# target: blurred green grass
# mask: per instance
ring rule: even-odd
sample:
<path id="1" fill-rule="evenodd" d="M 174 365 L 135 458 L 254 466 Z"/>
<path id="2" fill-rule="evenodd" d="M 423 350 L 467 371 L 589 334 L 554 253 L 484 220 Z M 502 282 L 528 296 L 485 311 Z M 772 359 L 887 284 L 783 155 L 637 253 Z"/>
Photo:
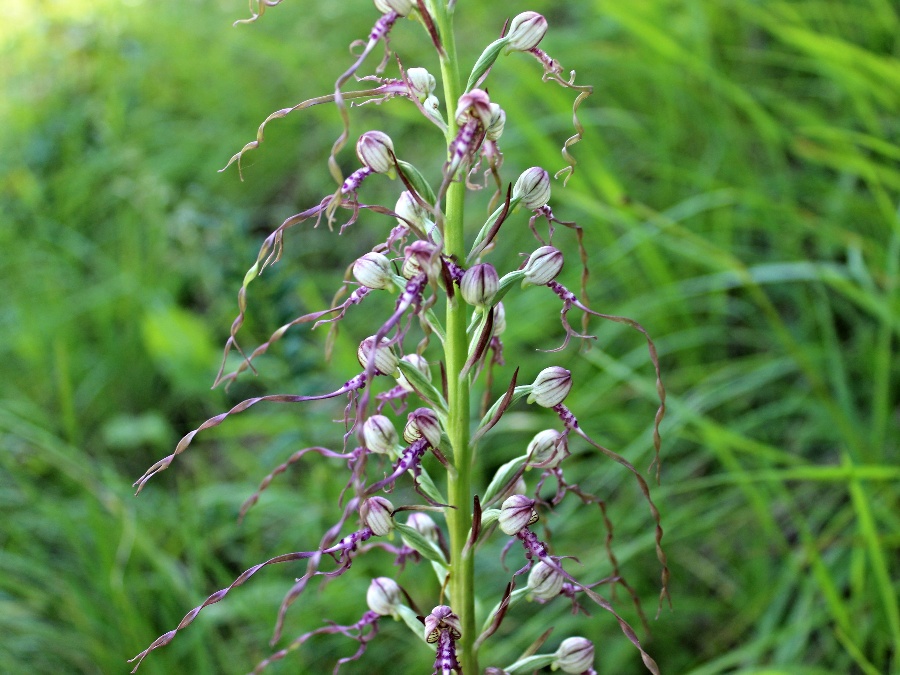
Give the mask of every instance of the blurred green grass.
<path id="1" fill-rule="evenodd" d="M 671 405 L 664 430 L 664 480 L 657 492 L 672 570 L 675 608 L 653 623 L 648 648 L 666 673 L 900 673 L 898 404 L 900 112 L 897 5 L 886 0 L 805 2 L 732 0 L 549 3 L 505 5 L 503 11 L 542 10 L 554 27 L 542 46 L 596 90 L 582 109 L 589 136 L 574 148 L 579 168 L 566 190 L 554 189 L 554 211 L 583 225 L 593 268 L 589 296 L 599 311 L 632 316 L 649 330 L 658 344 Z M 244 182 L 216 172 L 269 112 L 330 89 L 351 40 L 365 35 L 374 14 L 367 3 L 281 4 L 253 26 L 229 28 L 247 9 L 222 2 L 69 2 L 14 5 L 0 32 L 0 267 L 3 376 L 0 380 L 0 631 L 0 672 L 114 673 L 209 592 L 269 555 L 309 545 L 331 521 L 335 491 L 329 466 L 320 461 L 277 484 L 240 528 L 233 523 L 240 501 L 268 471 L 300 445 L 333 443 L 333 406 L 303 411 L 256 410 L 211 432 L 135 501 L 129 484 L 186 431 L 233 401 L 260 392 L 319 390 L 353 372 L 351 360 L 339 356 L 331 373 L 321 364 L 322 335 L 297 330 L 260 363 L 262 378 L 247 378 L 228 393 L 207 391 L 233 314 L 236 289 L 262 238 L 280 220 L 331 191 L 323 160 L 339 126 L 333 111 L 315 109 L 269 126 L 265 145 L 247 157 Z M 599 344 L 582 355 L 573 348 L 553 360 L 573 369 L 580 387 L 571 404 L 588 431 L 641 467 L 649 463 L 654 390 L 644 342 L 622 326 L 593 322 Z M 239 673 L 264 657 L 275 610 L 294 570 L 272 571 L 216 607 L 143 665 L 141 672 Z M 295 314 L 325 305 L 347 263 L 381 237 L 362 221 L 338 242 L 326 231 L 291 233 L 285 260 L 251 288 L 247 334 L 258 341 Z M 490 93 L 507 109 L 506 176 L 537 163 L 556 170 L 570 121 L 568 93 L 541 81 L 536 63 L 509 57 L 495 67 Z M 574 449 L 573 479 L 608 498 L 622 568 L 650 607 L 657 578 L 648 515 L 629 476 Z M 511 614 L 490 661 L 511 660 L 548 623 L 597 638 L 600 672 L 640 673 L 633 650 L 604 615 L 582 625 L 563 604 Z M 530 375 L 549 362 L 537 352 L 558 309 L 551 293 L 509 294 L 507 316 L 552 317 L 509 325 L 506 354 Z M 360 560 L 351 575 L 304 599 L 291 615 L 291 630 L 309 630 L 311 616 L 354 621 L 371 563 Z M 397 653 L 402 631 L 389 627 L 352 672 L 425 671 L 428 655 Z M 459 2 L 460 38 L 470 62 L 503 22 L 501 9 Z M 484 444 L 485 456 L 504 461 L 550 419 L 512 414 Z M 349 645 L 324 639 L 271 670 L 310 672 L 348 651 Z M 557 551 L 584 538 L 594 516 L 569 505 L 553 534 Z M 400 140 L 415 121 L 372 106 L 359 111 L 357 128 L 382 126 Z M 428 56 L 412 26 L 401 25 L 394 39 L 408 66 Z M 494 259 L 509 262 L 532 244 L 505 231 Z M 418 146 L 406 155 L 434 177 L 440 167 Z M 365 317 L 350 316 L 342 336 L 365 336 Z M 584 561 L 586 577 L 607 571 L 600 555 Z M 502 589 L 504 575 L 484 570 L 485 582 Z M 571 264 L 563 281 L 575 288 L 578 272 Z"/>

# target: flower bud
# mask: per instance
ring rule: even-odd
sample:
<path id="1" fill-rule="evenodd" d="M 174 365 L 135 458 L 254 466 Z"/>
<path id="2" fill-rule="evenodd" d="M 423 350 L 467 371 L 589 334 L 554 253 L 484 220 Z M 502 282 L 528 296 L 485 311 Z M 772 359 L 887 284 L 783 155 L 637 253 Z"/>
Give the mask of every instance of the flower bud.
<path id="1" fill-rule="evenodd" d="M 390 501 L 385 498 L 376 496 L 364 500 L 360 509 L 360 514 L 364 524 L 371 529 L 372 533 L 377 536 L 385 536 L 393 530 L 393 524 L 392 513 L 394 508 Z"/>
<path id="2" fill-rule="evenodd" d="M 417 4 L 411 0 L 374 0 L 374 3 L 377 9 L 384 14 L 388 14 L 392 11 L 397 13 L 400 16 L 404 17 L 411 13 Z"/>
<path id="3" fill-rule="evenodd" d="M 497 141 L 502 134 L 505 126 L 506 118 L 506 113 L 497 103 L 490 103 L 491 116 L 490 121 L 485 130 L 485 136 L 487 140 L 493 141 Z"/>
<path id="4" fill-rule="evenodd" d="M 542 246 L 534 251 L 530 256 L 523 270 L 525 282 L 540 286 L 545 285 L 556 278 L 562 269 L 564 261 L 562 252 L 552 246 Z"/>
<path id="5" fill-rule="evenodd" d="M 523 205 L 530 210 L 536 210 L 546 205 L 549 201 L 551 192 L 550 187 L 550 177 L 548 172 L 540 167 L 531 167 L 521 174 L 514 185 L 512 194 L 513 198 L 520 198 Z"/>
<path id="6" fill-rule="evenodd" d="M 537 433 L 529 443 L 527 449 L 528 465 L 546 469 L 555 468 L 568 454 L 567 437 L 563 434 L 551 428 Z"/>
<path id="7" fill-rule="evenodd" d="M 414 529 L 428 541 L 436 543 L 439 539 L 439 530 L 433 519 L 425 513 L 420 511 L 412 511 L 407 520 L 407 525 Z"/>
<path id="8" fill-rule="evenodd" d="M 506 324 L 505 309 L 502 302 L 498 302 L 494 307 L 493 332 L 493 336 L 500 336 L 506 329 Z"/>
<path id="9" fill-rule="evenodd" d="M 429 279 L 437 279 L 441 272 L 441 260 L 434 245 L 425 241 L 417 240 L 404 249 L 405 259 L 400 273 L 406 278 L 410 279 L 424 272 Z"/>
<path id="10" fill-rule="evenodd" d="M 379 577 L 372 580 L 366 594 L 366 598 L 367 604 L 370 610 L 382 616 L 389 616 L 398 617 L 398 606 L 403 604 L 403 594 L 401 588 L 393 579 L 386 577 Z"/>
<path id="11" fill-rule="evenodd" d="M 420 372 L 428 381 L 431 381 L 431 371 L 428 362 L 421 356 L 415 353 L 411 353 L 403 356 L 401 360 L 414 366 L 416 370 Z M 414 391 L 408 380 L 401 371 L 397 378 L 398 383 L 405 391 L 410 392 Z"/>
<path id="12" fill-rule="evenodd" d="M 375 453 L 393 455 L 399 443 L 399 436 L 391 420 L 385 416 L 381 415 L 372 415 L 363 423 L 363 435 L 365 444 L 368 449 Z"/>
<path id="13" fill-rule="evenodd" d="M 537 46 L 542 40 L 548 29 L 548 22 L 541 14 L 531 11 L 526 11 L 514 17 L 509 25 L 506 53 L 513 51 L 527 51 Z"/>
<path id="14" fill-rule="evenodd" d="M 419 408 L 408 414 L 408 420 L 404 428 L 403 435 L 404 440 L 410 444 L 421 438 L 425 438 L 429 446 L 436 448 L 440 447 L 441 435 L 441 428 L 440 423 L 436 414 L 432 409 L 424 408 Z"/>
<path id="15" fill-rule="evenodd" d="M 534 508 L 535 500 L 521 494 L 517 494 L 510 497 L 503 502 L 498 522 L 501 530 L 508 535 L 513 536 L 529 525 L 537 521 L 538 516 Z"/>
<path id="16" fill-rule="evenodd" d="M 474 118 L 479 120 L 485 129 L 489 127 L 493 116 L 490 99 L 487 93 L 480 89 L 473 89 L 459 97 L 456 115 L 457 122 L 461 125 Z"/>
<path id="17" fill-rule="evenodd" d="M 425 101 L 432 93 L 436 86 L 436 79 L 424 68 L 415 67 L 407 69 L 406 74 L 413 93 L 418 99 L 421 102 Z"/>
<path id="18" fill-rule="evenodd" d="M 376 252 L 370 252 L 357 259 L 353 265 L 352 272 L 355 279 L 362 285 L 371 289 L 390 289 L 393 285 L 393 276 L 389 259 L 383 254 Z"/>
<path id="19" fill-rule="evenodd" d="M 538 561 L 532 568 L 528 577 L 527 586 L 533 597 L 539 600 L 549 600 L 559 595 L 562 589 L 565 578 L 558 570 L 542 561 Z"/>
<path id="20" fill-rule="evenodd" d="M 369 131 L 364 133 L 359 137 L 356 148 L 358 157 L 362 164 L 377 173 L 387 174 L 393 178 L 395 174 L 394 160 L 392 156 L 394 148 L 392 141 L 388 135 L 379 131 Z"/>
<path id="21" fill-rule="evenodd" d="M 375 375 L 392 375 L 397 371 L 398 367 L 399 359 L 390 346 L 387 338 L 382 338 L 381 344 L 375 351 Z M 357 356 L 360 364 L 363 368 L 368 368 L 368 361 L 374 345 L 374 336 L 370 336 L 361 342 L 358 348 Z"/>
<path id="22" fill-rule="evenodd" d="M 543 407 L 551 408 L 563 402 L 571 389 L 572 381 L 570 370 L 557 366 L 543 369 L 538 375 L 532 385 L 533 389 L 527 399 L 527 403 L 536 403 Z"/>
<path id="23" fill-rule="evenodd" d="M 470 267 L 463 275 L 460 281 L 460 291 L 465 301 L 469 304 L 477 306 L 489 305 L 491 300 L 499 289 L 499 276 L 493 265 L 489 263 L 481 263 Z"/>
<path id="24" fill-rule="evenodd" d="M 594 660 L 594 647 L 591 641 L 583 637 L 571 637 L 563 641 L 555 654 L 556 659 L 552 665 L 555 668 L 560 668 L 563 672 L 573 674 L 580 674 L 592 669 Z"/>

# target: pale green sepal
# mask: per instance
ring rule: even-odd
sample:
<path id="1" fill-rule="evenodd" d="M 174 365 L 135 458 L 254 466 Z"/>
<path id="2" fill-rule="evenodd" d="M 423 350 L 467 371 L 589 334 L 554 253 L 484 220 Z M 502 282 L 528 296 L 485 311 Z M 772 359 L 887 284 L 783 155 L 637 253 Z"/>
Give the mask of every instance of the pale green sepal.
<path id="1" fill-rule="evenodd" d="M 428 644 L 425 640 L 425 636 L 423 630 L 423 624 L 418 620 L 417 616 L 413 610 L 405 605 L 399 605 L 398 609 L 401 619 L 414 634 L 424 643 L 433 650 L 437 649 L 435 644 Z"/>
<path id="2" fill-rule="evenodd" d="M 413 364 L 401 360 L 399 363 L 400 370 L 414 390 L 425 402 L 437 409 L 438 413 L 447 414 L 448 410 L 447 404 L 442 395 L 421 372 Z"/>
<path id="3" fill-rule="evenodd" d="M 483 504 L 489 504 L 508 483 L 512 478 L 524 465 L 527 460 L 527 454 L 513 459 L 499 467 L 485 492 L 481 500 Z M 482 525 L 484 525 L 484 514 L 482 514 Z"/>
<path id="4" fill-rule="evenodd" d="M 415 189 L 423 199 L 433 206 L 436 202 L 436 195 L 428 182 L 418 169 L 413 165 L 407 162 L 398 159 L 397 164 L 400 169 L 409 182 Z"/>
<path id="5" fill-rule="evenodd" d="M 502 49 L 507 43 L 509 39 L 507 36 L 496 40 L 487 46 L 476 62 L 470 75 L 466 86 L 465 93 L 468 93 L 485 72 L 491 67 L 498 57 Z"/>
<path id="6" fill-rule="evenodd" d="M 447 564 L 443 554 L 438 547 L 425 538 L 414 528 L 399 522 L 395 522 L 395 528 L 400 534 L 404 542 L 427 559 L 443 566 L 446 568 Z"/>

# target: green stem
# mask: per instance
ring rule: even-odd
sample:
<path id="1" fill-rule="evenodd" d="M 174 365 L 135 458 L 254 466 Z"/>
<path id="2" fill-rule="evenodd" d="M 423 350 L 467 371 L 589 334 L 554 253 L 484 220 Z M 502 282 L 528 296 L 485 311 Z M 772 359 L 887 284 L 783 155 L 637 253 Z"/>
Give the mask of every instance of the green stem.
<path id="1" fill-rule="evenodd" d="M 470 396 L 468 378 L 459 378 L 467 358 L 468 344 L 466 333 L 467 306 L 457 292 L 453 302 L 448 301 L 445 351 L 448 385 L 448 433 L 452 446 L 456 475 L 449 478 L 448 495 L 452 509 L 448 509 L 447 517 L 450 537 L 451 569 L 449 584 L 449 604 L 460 618 L 462 637 L 458 644 L 458 656 L 464 675 L 476 675 L 479 671 L 474 641 L 477 636 L 474 609 L 474 558 L 471 551 L 464 555 L 464 549 L 472 522 L 472 487 L 473 453 L 470 443 Z M 445 55 L 440 59 L 448 123 L 447 140 L 449 146 L 458 131 L 454 113 L 461 89 L 452 20 L 443 0 L 436 0 L 432 4 Z M 445 254 L 465 260 L 464 219 L 465 186 L 463 182 L 451 182 L 446 193 L 444 229 Z"/>

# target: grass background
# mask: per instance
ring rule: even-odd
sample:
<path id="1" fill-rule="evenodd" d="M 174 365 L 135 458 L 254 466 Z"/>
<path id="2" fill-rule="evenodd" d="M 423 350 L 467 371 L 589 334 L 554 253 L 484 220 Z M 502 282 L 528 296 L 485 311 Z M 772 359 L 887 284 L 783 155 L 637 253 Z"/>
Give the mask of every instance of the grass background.
<path id="1" fill-rule="evenodd" d="M 574 149 L 580 164 L 567 189 L 553 191 L 556 215 L 583 224 L 592 266 L 590 296 L 597 309 L 638 319 L 657 340 L 669 394 L 662 486 L 653 491 L 663 515 L 675 610 L 663 612 L 646 644 L 666 674 L 768 673 L 900 673 L 898 400 L 900 128 L 900 7 L 890 1 L 660 0 L 523 4 L 517 0 L 495 9 L 488 3 L 458 2 L 460 45 L 469 64 L 509 14 L 532 8 L 546 13 L 553 28 L 542 46 L 596 90 L 583 108 L 588 138 Z M 336 407 L 254 410 L 207 434 L 136 500 L 129 484 L 188 430 L 235 401 L 258 393 L 321 391 L 354 373 L 350 344 L 368 333 L 365 313 L 349 317 L 330 368 L 321 358 L 323 335 L 299 329 L 229 393 L 208 390 L 233 313 L 237 286 L 264 235 L 286 216 L 317 201 L 331 189 L 323 161 L 339 126 L 332 110 L 312 110 L 270 126 L 265 146 L 248 156 L 244 183 L 233 172 L 215 173 L 269 112 L 328 90 L 349 59 L 346 45 L 366 33 L 376 15 L 368 3 L 282 3 L 254 26 L 228 27 L 247 11 L 240 3 L 45 0 L 12 5 L 0 30 L 0 353 L 0 672 L 113 673 L 207 595 L 250 565 L 280 552 L 308 547 L 333 520 L 340 473 L 323 461 L 309 463 L 277 484 L 241 527 L 233 521 L 239 504 L 263 475 L 299 446 L 334 443 Z M 622 327 L 593 322 L 599 345 L 585 354 L 571 348 L 551 361 L 573 369 L 578 387 L 570 402 L 587 430 L 643 468 L 649 461 L 654 385 L 642 339 Z M 145 661 L 141 673 L 243 673 L 265 656 L 274 613 L 294 570 L 263 573 Z M 284 260 L 251 288 L 247 335 L 258 340 L 298 313 L 325 306 L 347 263 L 384 236 L 378 223 L 362 221 L 340 239 L 326 230 L 292 233 Z M 491 95 L 507 110 L 506 176 L 535 164 L 559 168 L 559 145 L 569 133 L 571 95 L 544 82 L 530 58 L 507 58 L 492 74 Z M 571 476 L 608 499 L 622 567 L 652 613 L 657 576 L 649 517 L 630 476 L 574 447 Z M 511 614 L 485 665 L 509 663 L 545 626 L 556 625 L 555 641 L 576 631 L 597 640 L 598 672 L 642 673 L 636 654 L 607 615 L 583 622 L 559 600 L 538 612 L 532 605 Z M 560 338 L 554 299 L 531 292 L 508 297 L 507 359 L 532 376 L 552 358 L 532 351 Z M 306 595 L 290 616 L 288 635 L 311 629 L 325 616 L 347 622 L 361 614 L 367 577 L 390 562 L 374 553 L 338 582 Z M 395 137 L 399 152 L 435 177 L 441 164 L 425 143 L 406 142 L 418 122 L 402 104 L 358 110 L 356 128 L 384 128 Z M 366 659 L 345 672 L 428 672 L 430 656 L 412 645 L 401 626 L 386 625 Z M 484 456 L 500 464 L 551 420 L 519 409 L 484 443 Z M 596 531 L 596 513 L 566 504 L 552 526 L 555 551 L 578 550 Z M 353 645 L 321 638 L 270 672 L 320 672 Z M 417 30 L 403 23 L 393 39 L 406 64 L 434 65 Z M 522 218 L 508 224 L 493 261 L 509 265 L 529 244 Z M 425 606 L 434 599 L 419 572 L 407 570 L 401 579 Z M 503 573 L 484 569 L 485 603 L 506 583 Z M 605 574 L 602 554 L 582 554 L 585 578 Z M 570 264 L 563 281 L 575 288 L 579 271 Z M 374 183 L 367 198 L 393 194 Z M 469 209 L 475 229 L 483 198 Z"/>

